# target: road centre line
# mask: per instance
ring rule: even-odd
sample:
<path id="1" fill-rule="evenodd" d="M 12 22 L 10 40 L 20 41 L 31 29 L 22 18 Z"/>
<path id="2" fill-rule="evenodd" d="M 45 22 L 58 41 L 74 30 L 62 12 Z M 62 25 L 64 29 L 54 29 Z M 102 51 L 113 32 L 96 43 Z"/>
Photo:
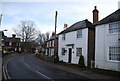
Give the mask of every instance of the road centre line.
<path id="1" fill-rule="evenodd" d="M 45 75 L 38 71 L 36 71 L 37 73 L 45 77 L 46 78 L 52 80 L 50 81 L 55 81 Z"/>
<path id="2" fill-rule="evenodd" d="M 37 71 L 33 70 L 35 72 L 38 74 L 39 74 L 46 78 L 52 80 L 50 81 L 55 81 L 45 75 L 39 71 Z M 32 68 L 31 66 L 24 62 L 24 64 L 28 67 L 30 67 L 28 68 L 32 70 Z"/>
<path id="3" fill-rule="evenodd" d="M 27 67 L 31 68 L 31 66 L 26 63 L 24 63 Z"/>

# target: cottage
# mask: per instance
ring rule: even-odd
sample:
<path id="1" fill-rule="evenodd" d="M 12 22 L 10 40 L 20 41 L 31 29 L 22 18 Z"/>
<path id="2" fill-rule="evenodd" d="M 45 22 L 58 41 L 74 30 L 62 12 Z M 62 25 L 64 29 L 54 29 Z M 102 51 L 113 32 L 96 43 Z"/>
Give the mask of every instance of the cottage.
<path id="1" fill-rule="evenodd" d="M 52 33 L 52 35 L 49 40 L 46 41 L 46 55 L 50 57 L 56 55 L 54 54 L 58 54 L 58 35 L 55 35 L 55 33 Z"/>
<path id="2" fill-rule="evenodd" d="M 120 71 L 120 9 L 117 10 L 113 13 L 101 20 L 95 24 L 96 35 L 95 38 L 95 68 L 105 69 L 109 70 Z"/>
<path id="3" fill-rule="evenodd" d="M 90 67 L 91 65 L 91 61 L 94 60 L 94 31 L 95 33 L 94 28 L 91 22 L 90 22 L 86 19 L 87 20 L 80 21 L 74 24 L 69 27 L 65 28 L 62 32 L 59 33 L 58 38 L 59 38 L 58 40 L 59 42 L 58 47 L 59 51 L 58 49 L 59 60 L 62 61 L 75 64 L 78 64 L 79 58 L 81 54 L 84 56 L 85 64 L 85 66 Z"/>

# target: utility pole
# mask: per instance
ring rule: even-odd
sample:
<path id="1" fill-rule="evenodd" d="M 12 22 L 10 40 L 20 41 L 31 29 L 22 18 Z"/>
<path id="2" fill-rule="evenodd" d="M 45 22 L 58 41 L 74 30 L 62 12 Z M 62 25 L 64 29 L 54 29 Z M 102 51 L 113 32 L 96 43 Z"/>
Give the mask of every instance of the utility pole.
<path id="1" fill-rule="evenodd" d="M 55 46 L 56 42 L 56 34 L 57 22 L 57 18 L 58 12 L 56 10 L 55 15 L 55 32 L 54 45 L 54 60 L 53 58 L 55 64 L 56 54 L 56 44 Z"/>
<path id="2" fill-rule="evenodd" d="M 55 34 L 56 36 L 56 32 L 57 24 L 57 18 L 58 12 L 56 10 L 55 15 Z"/>
<path id="3" fill-rule="evenodd" d="M 0 26 L 1 28 L 2 17 L 2 13 L 0 16 Z"/>

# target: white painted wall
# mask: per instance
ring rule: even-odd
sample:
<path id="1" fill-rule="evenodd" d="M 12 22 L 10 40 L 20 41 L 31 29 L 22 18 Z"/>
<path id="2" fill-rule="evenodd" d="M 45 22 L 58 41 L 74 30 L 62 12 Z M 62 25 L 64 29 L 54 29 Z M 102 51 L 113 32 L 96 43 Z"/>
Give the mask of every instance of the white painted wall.
<path id="1" fill-rule="evenodd" d="M 77 47 L 81 47 L 82 49 L 82 53 L 84 57 L 85 61 L 85 65 L 87 66 L 87 51 L 88 47 L 87 49 L 88 45 L 88 28 L 84 28 L 86 29 L 82 29 L 82 38 L 78 38 L 77 39 L 76 34 L 78 32 L 74 31 L 66 33 L 66 40 L 62 40 L 62 34 L 59 35 L 59 43 L 58 47 L 59 45 L 58 50 L 59 59 L 65 61 L 63 62 L 68 62 L 68 52 L 69 48 L 72 48 L 72 59 L 71 63 L 76 64 L 78 64 L 79 58 L 79 56 L 76 56 L 76 49 Z M 63 55 L 61 54 L 62 48 L 65 48 L 67 51 L 65 55 Z M 74 44 L 74 48 L 71 47 L 73 46 L 65 46 L 68 44 Z"/>
<path id="2" fill-rule="evenodd" d="M 96 37 L 95 42 L 95 67 L 98 68 L 112 70 L 118 71 L 119 70 L 120 71 L 119 67 L 120 63 L 120 62 L 115 62 L 114 60 L 114 62 L 109 60 L 108 57 L 109 50 L 109 46 L 114 46 L 118 45 L 118 34 L 110 34 L 109 31 L 109 24 L 102 24 L 104 25 L 100 25 L 96 26 L 96 35 L 95 39 Z"/>

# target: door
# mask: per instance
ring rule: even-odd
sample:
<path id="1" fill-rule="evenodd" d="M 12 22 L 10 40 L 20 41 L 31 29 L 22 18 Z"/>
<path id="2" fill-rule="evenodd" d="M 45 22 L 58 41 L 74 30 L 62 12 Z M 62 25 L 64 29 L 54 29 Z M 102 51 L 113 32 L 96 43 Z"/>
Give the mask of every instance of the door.
<path id="1" fill-rule="evenodd" d="M 72 57 L 72 48 L 69 48 L 69 52 L 68 59 L 68 63 L 71 63 Z"/>

